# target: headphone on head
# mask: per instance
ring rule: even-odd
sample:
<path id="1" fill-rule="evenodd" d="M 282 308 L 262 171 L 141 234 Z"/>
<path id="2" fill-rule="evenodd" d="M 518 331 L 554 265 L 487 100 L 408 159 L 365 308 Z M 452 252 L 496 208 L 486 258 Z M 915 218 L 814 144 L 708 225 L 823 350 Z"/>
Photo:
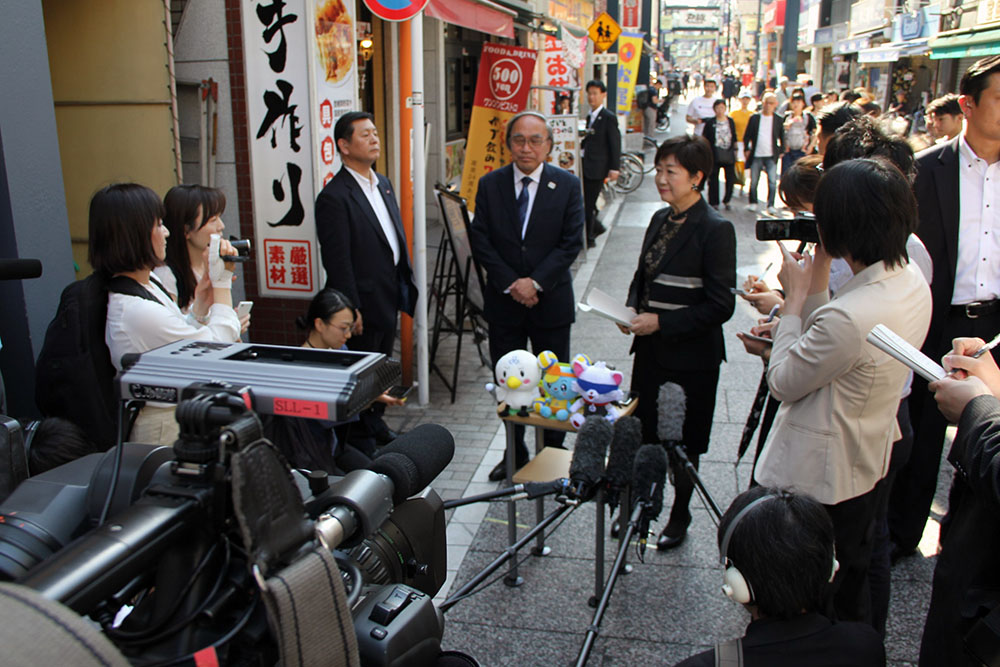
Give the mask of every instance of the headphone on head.
<path id="1" fill-rule="evenodd" d="M 728 556 L 728 550 L 730 542 L 737 526 L 745 517 L 757 507 L 771 500 L 787 498 L 787 493 L 780 491 L 762 496 L 754 500 L 737 513 L 724 532 L 720 546 L 720 561 L 724 571 L 722 590 L 727 597 L 740 604 L 750 604 L 754 602 L 755 598 L 751 584 Z M 829 581 L 832 582 L 839 568 L 839 564 L 834 551 Z"/>

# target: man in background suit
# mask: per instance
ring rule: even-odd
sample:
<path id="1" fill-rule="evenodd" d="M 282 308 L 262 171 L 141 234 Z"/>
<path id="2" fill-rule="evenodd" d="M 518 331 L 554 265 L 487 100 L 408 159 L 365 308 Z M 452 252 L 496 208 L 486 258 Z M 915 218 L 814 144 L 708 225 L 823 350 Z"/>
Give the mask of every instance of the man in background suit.
<path id="1" fill-rule="evenodd" d="M 600 80 L 591 80 L 586 85 L 587 99 L 592 111 L 588 114 L 586 135 L 581 142 L 582 156 L 584 204 L 588 247 L 594 247 L 596 237 L 607 230 L 597 219 L 596 203 L 605 179 L 617 180 L 619 174 L 621 147 L 621 136 L 616 116 L 604 106 L 606 101 L 606 85 Z"/>
<path id="2" fill-rule="evenodd" d="M 749 120 L 744 134 L 745 158 L 746 167 L 752 169 L 748 188 L 749 210 L 757 211 L 757 187 L 761 170 L 766 173 L 768 187 L 767 206 L 767 214 L 774 214 L 775 195 L 777 194 L 777 164 L 778 158 L 784 150 L 784 117 L 776 113 L 777 99 L 773 93 L 764 93 L 761 111 L 752 115 Z"/>
<path id="3" fill-rule="evenodd" d="M 404 230 L 392 185 L 386 177 L 375 172 L 373 167 L 380 154 L 380 143 L 372 114 L 365 112 L 350 112 L 338 119 L 334 129 L 334 138 L 343 163 L 341 170 L 323 189 L 317 199 L 315 211 L 317 231 L 323 263 L 327 276 L 326 287 L 335 288 L 347 296 L 358 309 L 349 348 L 392 355 L 398 310 L 413 315 L 417 297 Z M 383 444 L 395 437 L 382 420 L 385 404 L 378 401 L 361 415 L 361 432 L 351 440 L 371 457 L 376 442 Z"/>
<path id="4" fill-rule="evenodd" d="M 922 351 L 937 362 L 950 350 L 954 337 L 977 337 L 989 340 L 1000 332 L 1000 263 L 996 262 L 1000 248 L 1000 56 L 990 56 L 975 63 L 961 78 L 959 102 L 966 119 L 965 131 L 950 141 L 929 148 L 917 155 L 917 176 L 913 187 L 918 201 L 919 225 L 917 233 L 932 258 L 934 279 L 931 286 L 933 307 L 930 329 Z M 910 459 L 899 472 L 890 497 L 889 522 L 894 560 L 914 552 L 922 535 L 936 487 L 946 423 L 921 377 L 914 377 L 909 405 L 915 438 Z M 1000 357 L 1000 351 L 994 348 L 994 358 Z"/>
<path id="5" fill-rule="evenodd" d="M 479 181 L 474 217 L 469 235 L 474 257 L 487 274 L 484 314 L 489 326 L 489 344 L 493 366 L 508 351 L 526 348 L 529 338 L 534 354 L 550 349 L 564 362 L 570 356 L 570 329 L 575 317 L 575 303 L 570 267 L 581 249 L 584 218 L 579 180 L 572 174 L 545 161 L 553 145 L 552 132 L 542 115 L 529 111 L 515 115 L 507 124 L 506 143 L 514 162 L 485 175 Z M 524 428 L 517 427 L 515 467 L 526 465 L 529 456 L 523 440 Z M 545 431 L 546 445 L 561 446 L 563 433 Z M 496 481 L 505 478 L 505 459 L 491 471 L 490 479 Z"/>

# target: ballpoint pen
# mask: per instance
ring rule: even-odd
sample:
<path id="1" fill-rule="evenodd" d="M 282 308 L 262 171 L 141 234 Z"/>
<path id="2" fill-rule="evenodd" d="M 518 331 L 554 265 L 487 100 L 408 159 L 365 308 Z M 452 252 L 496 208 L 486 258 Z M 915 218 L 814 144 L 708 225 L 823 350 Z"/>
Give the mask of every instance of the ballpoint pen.
<path id="1" fill-rule="evenodd" d="M 974 359 L 977 359 L 983 356 L 984 354 L 993 349 L 1000 343 L 1000 334 L 997 334 L 996 336 L 983 346 L 974 352 L 970 357 Z M 959 371 L 964 369 L 955 368 L 948 372 L 948 375 L 953 375 Z"/>

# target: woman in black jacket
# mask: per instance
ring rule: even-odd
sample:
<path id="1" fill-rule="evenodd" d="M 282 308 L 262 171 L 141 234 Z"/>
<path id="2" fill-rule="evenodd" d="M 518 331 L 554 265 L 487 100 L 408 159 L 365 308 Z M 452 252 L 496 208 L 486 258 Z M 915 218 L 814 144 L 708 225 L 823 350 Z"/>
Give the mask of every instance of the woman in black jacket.
<path id="1" fill-rule="evenodd" d="M 713 110 L 715 117 L 705 123 L 703 136 L 712 148 L 713 163 L 708 176 L 708 201 L 713 207 L 718 208 L 719 202 L 719 168 L 724 171 L 726 185 L 724 198 L 722 202 L 727 210 L 731 209 L 730 203 L 733 193 L 736 179 L 735 170 L 736 130 L 734 120 L 726 115 L 726 101 L 719 99 L 713 105 Z"/>
<path id="2" fill-rule="evenodd" d="M 643 442 L 659 442 L 657 431 L 657 402 L 660 386 L 670 381 L 685 389 L 687 406 L 681 443 L 694 466 L 708 448 L 721 360 L 725 358 L 722 325 L 733 315 L 736 255 L 735 231 L 731 223 L 709 207 L 701 197 L 701 190 L 713 164 L 712 147 L 703 137 L 685 135 L 665 140 L 656 153 L 656 183 L 661 199 L 670 205 L 655 213 L 645 235 L 637 269 L 629 289 L 627 304 L 638 313 L 626 331 L 635 335 L 631 351 L 635 353 L 631 389 L 639 395 L 637 414 L 642 423 Z M 669 520 L 658 540 L 658 549 L 674 548 L 683 542 L 691 517 L 688 507 L 694 485 L 682 468 L 674 467 L 675 499 Z"/>

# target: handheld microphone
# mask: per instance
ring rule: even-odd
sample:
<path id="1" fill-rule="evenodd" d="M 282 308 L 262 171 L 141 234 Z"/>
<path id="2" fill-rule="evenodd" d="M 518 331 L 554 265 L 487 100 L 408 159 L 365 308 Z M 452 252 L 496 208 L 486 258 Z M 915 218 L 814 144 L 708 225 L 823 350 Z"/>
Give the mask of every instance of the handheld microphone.
<path id="1" fill-rule="evenodd" d="M 658 517 L 662 509 L 667 467 L 667 459 L 663 446 L 647 444 L 640 447 L 635 457 L 632 481 L 632 487 L 636 497 L 636 504 L 643 506 L 638 525 L 640 560 L 644 553 L 648 536 L 650 523 Z"/>
<path id="2" fill-rule="evenodd" d="M 5 280 L 20 280 L 37 278 L 42 275 L 42 263 L 37 259 L 0 259 L 0 281 Z"/>
<path id="3" fill-rule="evenodd" d="M 353 546 L 372 534 L 388 517 L 394 505 L 399 504 L 428 486 L 449 463 L 454 455 L 454 439 L 447 429 L 435 424 L 423 424 L 404 434 L 382 449 L 368 469 L 352 471 L 308 504 L 306 509 L 312 514 L 317 506 L 324 508 L 315 525 L 316 538 L 328 549 Z"/>
<path id="4" fill-rule="evenodd" d="M 612 515 L 618 505 L 621 491 L 629 484 L 636 455 L 641 445 L 641 423 L 639 419 L 633 416 L 618 418 L 614 425 L 612 441 L 610 447 L 605 476 L 607 480 L 607 488 L 606 501 Z"/>
<path id="5" fill-rule="evenodd" d="M 593 497 L 604 474 L 607 450 L 612 437 L 612 425 L 602 417 L 593 416 L 587 418 L 579 430 L 570 467 L 571 494 L 577 498 L 586 501 Z"/>

